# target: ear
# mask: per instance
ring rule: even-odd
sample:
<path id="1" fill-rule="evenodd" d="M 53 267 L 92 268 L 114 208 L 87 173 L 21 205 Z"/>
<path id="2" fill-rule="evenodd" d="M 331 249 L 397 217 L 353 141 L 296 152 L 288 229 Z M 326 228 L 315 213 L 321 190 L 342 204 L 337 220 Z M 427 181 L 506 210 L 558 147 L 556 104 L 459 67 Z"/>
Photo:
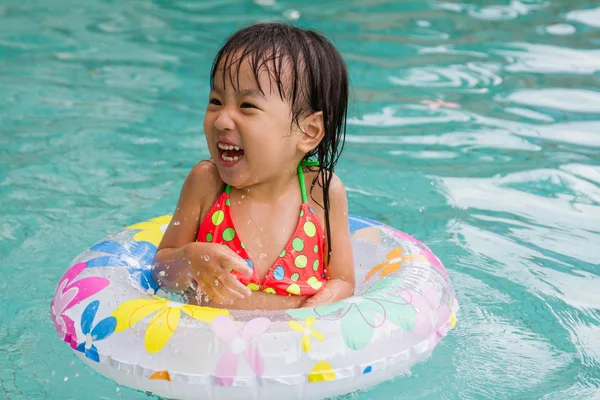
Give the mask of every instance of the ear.
<path id="1" fill-rule="evenodd" d="M 305 118 L 300 125 L 301 127 L 301 137 L 297 145 L 298 150 L 305 154 L 311 151 L 318 146 L 324 136 L 324 131 L 323 112 L 319 111 L 312 114 Z"/>

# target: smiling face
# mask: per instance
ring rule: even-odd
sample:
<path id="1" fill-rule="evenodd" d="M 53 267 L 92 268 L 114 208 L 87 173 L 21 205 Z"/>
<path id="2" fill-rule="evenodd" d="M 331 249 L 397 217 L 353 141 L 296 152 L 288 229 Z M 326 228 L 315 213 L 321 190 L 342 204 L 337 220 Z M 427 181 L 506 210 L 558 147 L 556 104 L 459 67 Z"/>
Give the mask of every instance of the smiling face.
<path id="1" fill-rule="evenodd" d="M 224 182 L 234 187 L 241 188 L 275 179 L 281 174 L 293 172 L 304 155 L 298 145 L 303 134 L 299 127 L 292 123 L 292 112 L 290 103 L 284 96 L 280 96 L 276 84 L 270 81 L 268 72 L 263 68 L 259 71 L 257 83 L 250 62 L 244 60 L 239 66 L 239 71 L 233 68 L 238 65 L 231 65 L 232 71 L 226 71 L 224 80 L 222 68 L 217 69 L 214 79 L 214 85 L 211 91 L 204 121 L 204 129 L 210 153 L 217 166 L 220 176 Z"/>

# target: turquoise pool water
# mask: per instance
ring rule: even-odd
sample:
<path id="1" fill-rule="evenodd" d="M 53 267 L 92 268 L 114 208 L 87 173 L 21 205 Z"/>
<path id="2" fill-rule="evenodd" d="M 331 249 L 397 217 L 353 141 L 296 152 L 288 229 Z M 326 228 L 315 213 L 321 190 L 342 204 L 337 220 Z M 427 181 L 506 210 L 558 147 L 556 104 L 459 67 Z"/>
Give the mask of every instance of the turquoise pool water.
<path id="1" fill-rule="evenodd" d="M 263 0 L 166 1 L 56 0 L 2 0 L 0 12 L 0 399 L 147 399 L 149 395 L 121 387 L 86 368 L 58 338 L 49 319 L 49 304 L 56 284 L 75 255 L 105 235 L 131 223 L 172 211 L 185 175 L 195 162 L 207 155 L 202 129 L 210 62 L 221 40 L 238 26 L 261 20 L 288 18 L 320 30 L 334 38 L 348 62 L 354 88 L 347 145 L 338 171 L 348 187 L 351 212 L 384 221 L 417 237 L 435 250 L 449 270 L 461 303 L 458 326 L 437 348 L 430 360 L 414 368 L 412 374 L 351 397 L 358 399 L 591 399 L 600 397 L 600 44 L 600 5 L 593 1 L 483 1 L 479 2 L 364 0 L 285 1 Z"/>

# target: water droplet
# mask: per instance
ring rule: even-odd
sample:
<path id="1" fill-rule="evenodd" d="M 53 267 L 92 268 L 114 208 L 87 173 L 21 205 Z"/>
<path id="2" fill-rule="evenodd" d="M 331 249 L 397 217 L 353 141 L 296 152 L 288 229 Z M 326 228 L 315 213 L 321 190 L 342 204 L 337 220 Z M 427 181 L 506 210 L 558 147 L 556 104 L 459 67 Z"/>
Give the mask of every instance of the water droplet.
<path id="1" fill-rule="evenodd" d="M 53 377 L 56 373 L 57 372 L 53 370 L 51 373 L 51 374 Z"/>
<path id="2" fill-rule="evenodd" d="M 68 381 L 68 377 L 64 377 L 64 382 Z"/>
<path id="3" fill-rule="evenodd" d="M 73 360 L 72 360 L 69 365 L 72 365 L 70 366 L 74 365 L 75 361 Z"/>
<path id="4" fill-rule="evenodd" d="M 164 271 L 160 271 L 159 274 L 160 277 L 164 277 L 166 274 L 166 272 Z"/>
<path id="5" fill-rule="evenodd" d="M 180 221 L 176 221 L 172 224 L 175 226 L 176 226 L 180 225 Z"/>
<path id="6" fill-rule="evenodd" d="M 119 392 L 120 390 L 120 389 L 118 386 L 116 389 L 116 392 Z"/>
<path id="7" fill-rule="evenodd" d="M 430 183 L 431 186 L 434 186 L 435 184 L 434 180 L 433 182 L 432 180 Z"/>
<path id="8" fill-rule="evenodd" d="M 76 378 L 79 377 L 79 373 L 76 373 L 75 376 Z"/>
<path id="9" fill-rule="evenodd" d="M 425 209 L 425 207 L 420 207 L 419 210 L 420 213 L 423 213 Z"/>
<path id="10" fill-rule="evenodd" d="M 203 257 L 206 262 L 210 261 L 211 257 L 210 259 L 210 256 L 206 255 Z"/>
<path id="11" fill-rule="evenodd" d="M 262 252 L 259 256 L 260 259 L 263 259 L 267 257 L 267 254 L 263 252 L 263 254 Z"/>

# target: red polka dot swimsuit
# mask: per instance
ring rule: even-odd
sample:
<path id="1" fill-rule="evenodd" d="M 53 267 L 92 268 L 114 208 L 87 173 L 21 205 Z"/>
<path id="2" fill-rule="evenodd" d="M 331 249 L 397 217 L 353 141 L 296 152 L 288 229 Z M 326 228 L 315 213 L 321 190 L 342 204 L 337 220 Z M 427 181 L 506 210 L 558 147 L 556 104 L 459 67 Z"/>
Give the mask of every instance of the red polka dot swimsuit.
<path id="1" fill-rule="evenodd" d="M 230 272 L 242 283 L 253 291 L 261 291 L 272 294 L 310 296 L 319 291 L 325 282 L 323 255 L 324 238 L 323 231 L 318 218 L 307 201 L 303 175 L 301 165 L 298 170 L 302 194 L 302 203 L 298 225 L 289 241 L 269 270 L 262 282 L 234 226 L 231 215 L 229 194 L 230 186 L 228 185 L 201 223 L 197 239 L 198 242 L 207 242 L 225 244 L 243 258 L 253 270 L 252 276 L 242 275 L 235 271 Z"/>

